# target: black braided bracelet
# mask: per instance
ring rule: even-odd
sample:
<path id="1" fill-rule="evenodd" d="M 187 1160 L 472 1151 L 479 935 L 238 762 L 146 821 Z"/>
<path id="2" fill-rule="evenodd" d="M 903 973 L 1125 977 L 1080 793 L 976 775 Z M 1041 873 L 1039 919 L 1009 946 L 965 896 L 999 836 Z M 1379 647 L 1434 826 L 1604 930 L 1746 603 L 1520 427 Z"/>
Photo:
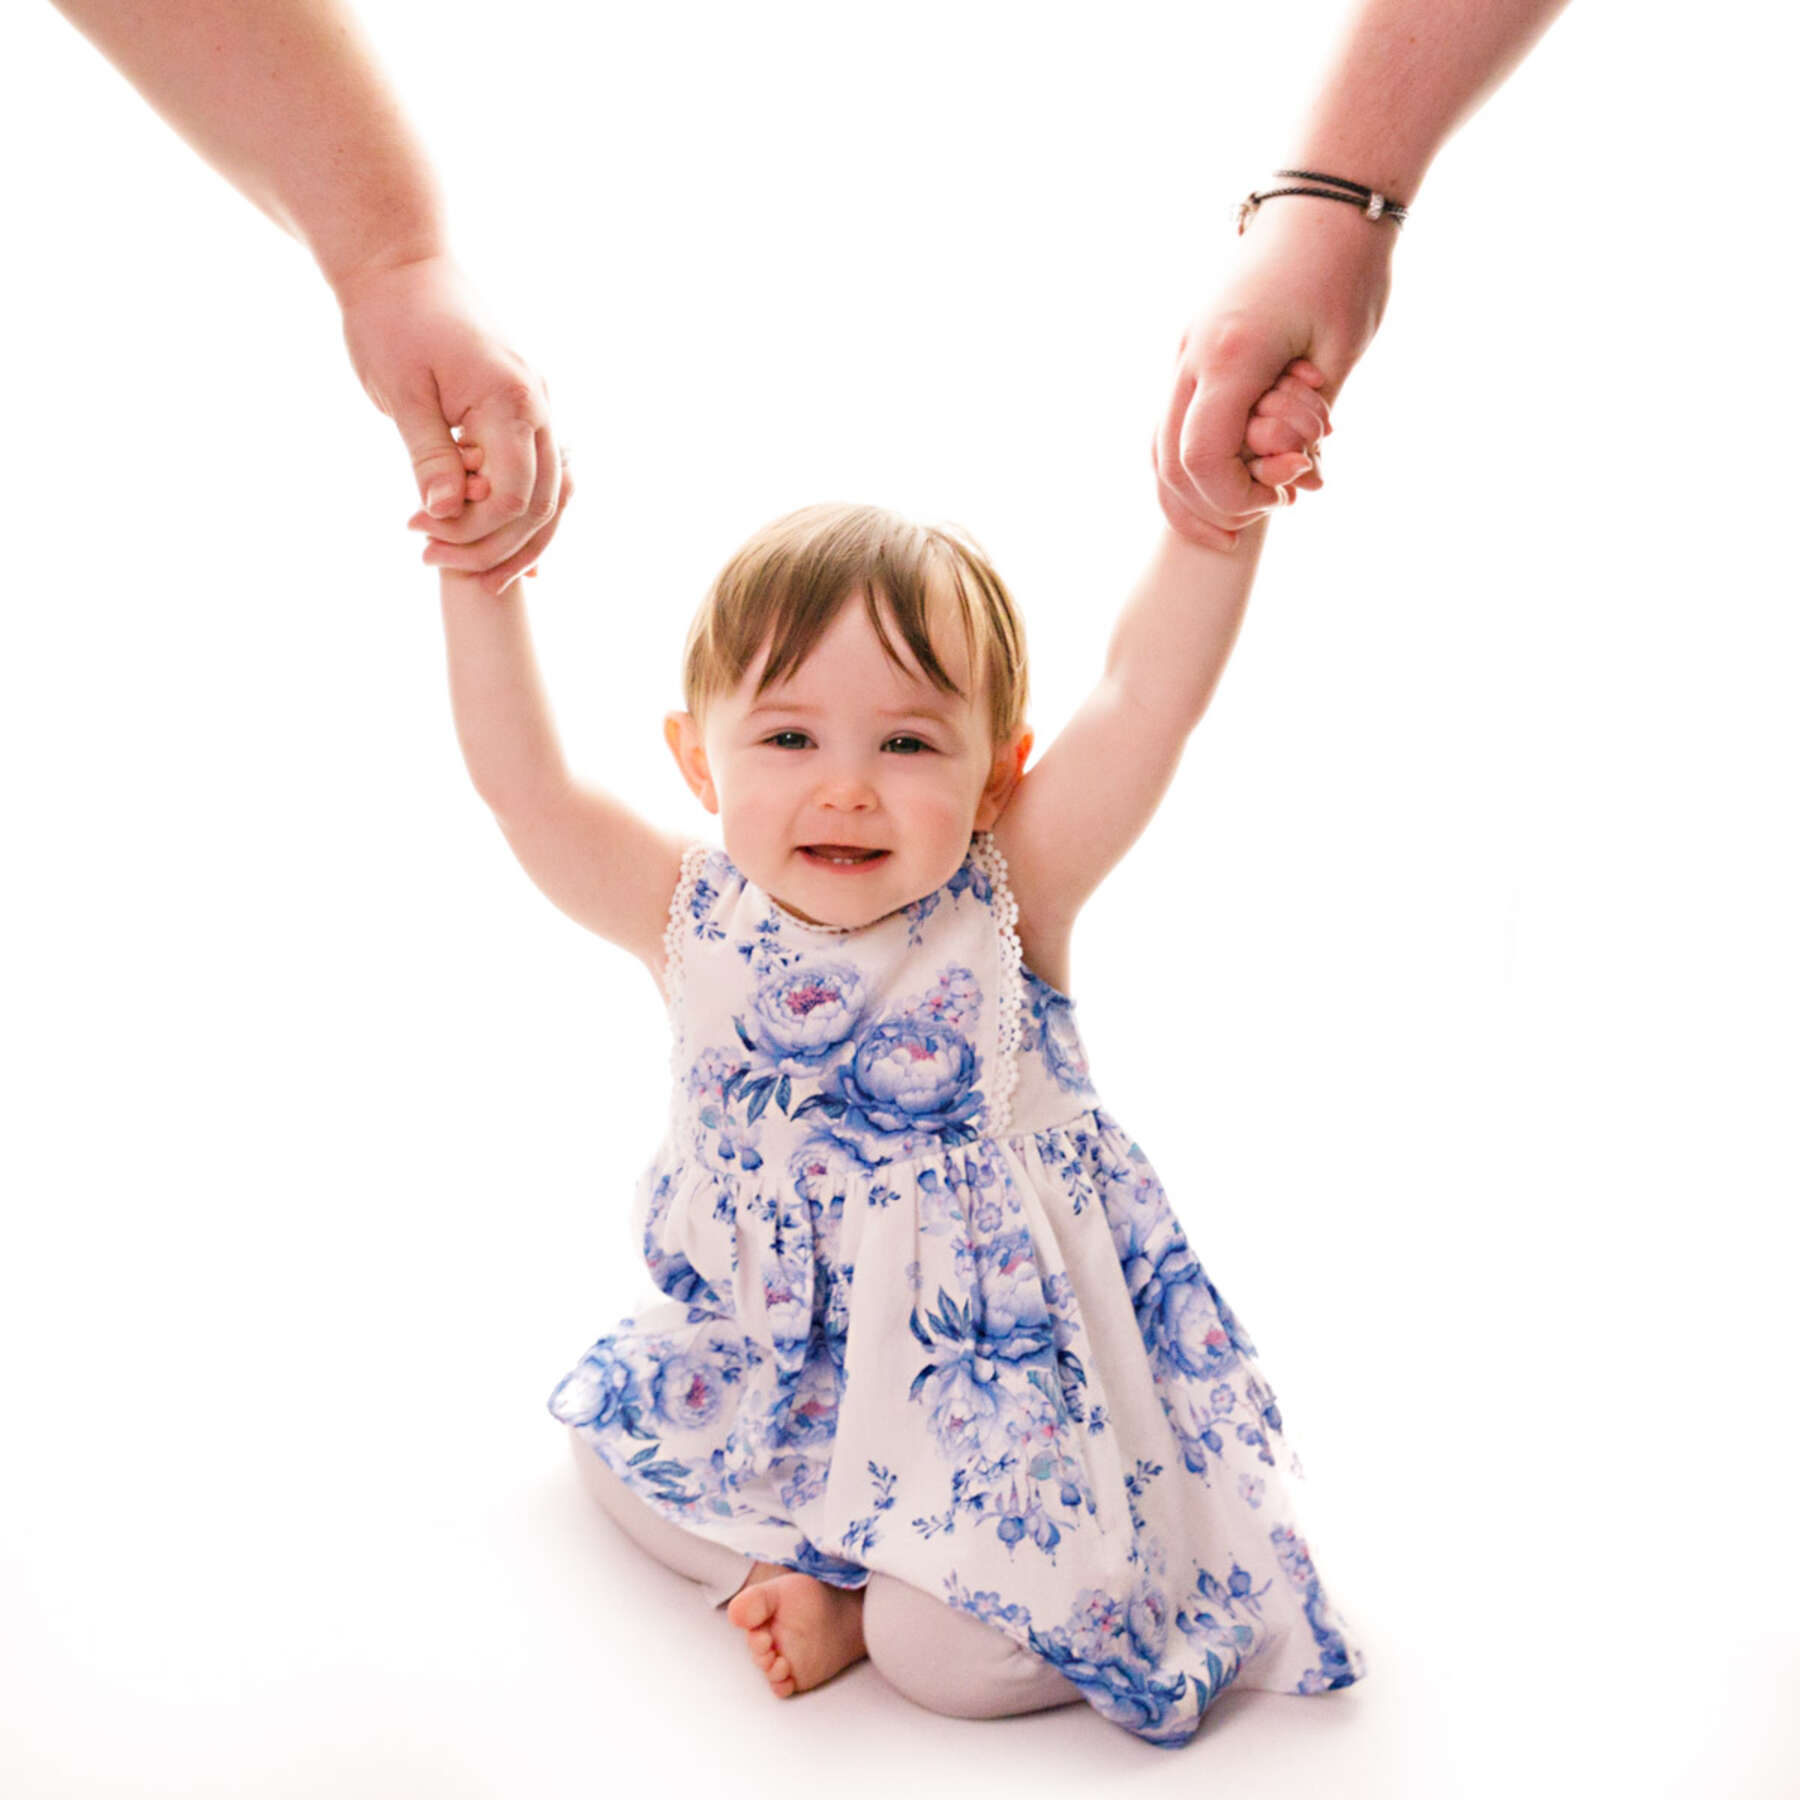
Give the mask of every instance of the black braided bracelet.
<path id="1" fill-rule="evenodd" d="M 1408 215 L 1407 207 L 1366 186 L 1330 175 L 1304 170 L 1281 169 L 1276 171 L 1276 178 L 1320 185 L 1279 187 L 1252 193 L 1239 203 L 1236 214 L 1237 230 L 1240 236 L 1262 203 L 1271 198 L 1294 196 L 1326 198 L 1354 205 L 1372 222 L 1391 221 L 1397 229 L 1403 225 Z"/>

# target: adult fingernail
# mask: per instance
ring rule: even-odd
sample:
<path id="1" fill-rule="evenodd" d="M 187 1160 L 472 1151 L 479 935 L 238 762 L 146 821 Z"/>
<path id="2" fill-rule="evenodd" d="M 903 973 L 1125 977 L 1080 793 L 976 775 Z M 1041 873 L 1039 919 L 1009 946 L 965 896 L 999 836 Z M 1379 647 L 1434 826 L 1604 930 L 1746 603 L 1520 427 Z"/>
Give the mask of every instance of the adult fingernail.
<path id="1" fill-rule="evenodd" d="M 444 477 L 431 482 L 427 496 L 427 510 L 435 517 L 445 517 L 457 511 L 460 497 L 458 485 Z"/>

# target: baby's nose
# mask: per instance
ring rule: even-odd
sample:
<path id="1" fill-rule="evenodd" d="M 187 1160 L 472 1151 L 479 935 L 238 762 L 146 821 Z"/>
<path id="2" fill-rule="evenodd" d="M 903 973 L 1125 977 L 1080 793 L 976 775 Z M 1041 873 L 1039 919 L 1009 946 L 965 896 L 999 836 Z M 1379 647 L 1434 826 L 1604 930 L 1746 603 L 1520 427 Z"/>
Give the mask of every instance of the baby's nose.
<path id="1" fill-rule="evenodd" d="M 869 810 L 877 805 L 877 797 L 872 784 L 859 770 L 844 768 L 824 775 L 815 794 L 819 805 L 835 810 Z"/>

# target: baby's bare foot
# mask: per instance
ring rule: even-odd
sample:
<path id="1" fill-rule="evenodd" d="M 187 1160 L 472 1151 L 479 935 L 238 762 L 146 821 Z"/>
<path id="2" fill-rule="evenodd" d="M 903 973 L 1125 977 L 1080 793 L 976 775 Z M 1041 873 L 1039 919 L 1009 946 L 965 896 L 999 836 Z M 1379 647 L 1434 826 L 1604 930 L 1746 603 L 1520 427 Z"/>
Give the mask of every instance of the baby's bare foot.
<path id="1" fill-rule="evenodd" d="M 786 1698 L 820 1685 L 867 1654 L 862 1629 L 863 1591 L 837 1589 L 806 1575 L 758 1563 L 745 1587 L 731 1600 L 726 1612 L 731 1623 L 746 1632 L 750 1653 L 777 1697 Z"/>

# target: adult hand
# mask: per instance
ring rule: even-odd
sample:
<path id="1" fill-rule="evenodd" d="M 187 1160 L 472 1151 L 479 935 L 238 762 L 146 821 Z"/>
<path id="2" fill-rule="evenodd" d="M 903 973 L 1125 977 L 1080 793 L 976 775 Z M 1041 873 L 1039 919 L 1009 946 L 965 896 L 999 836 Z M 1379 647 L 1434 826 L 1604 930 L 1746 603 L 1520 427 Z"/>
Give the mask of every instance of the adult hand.
<path id="1" fill-rule="evenodd" d="M 1194 542 L 1212 548 L 1230 548 L 1238 531 L 1283 501 L 1280 493 L 1254 479 L 1242 456 L 1252 409 L 1295 358 L 1306 358 L 1324 374 L 1323 398 L 1331 403 L 1379 326 L 1388 293 L 1395 227 L 1369 222 L 1352 206 L 1321 200 L 1286 198 L 1265 203 L 1246 230 L 1238 270 L 1210 310 L 1198 316 L 1183 335 L 1172 401 L 1154 445 L 1159 501 L 1170 527 Z M 1297 433 L 1271 435 L 1265 421 L 1254 447 L 1263 455 L 1305 448 Z M 1315 474 L 1293 485 L 1317 487 Z"/>
<path id="2" fill-rule="evenodd" d="M 376 406 L 395 421 L 412 461 L 426 523 L 436 547 L 427 546 L 433 566 L 479 573 L 485 589 L 497 595 L 542 554 L 560 519 L 561 460 L 550 428 L 546 391 L 531 370 L 496 338 L 465 279 L 449 258 L 431 257 L 359 273 L 338 286 L 346 340 L 356 373 Z M 465 504 L 464 465 L 451 429 L 456 426 L 484 448 L 487 498 Z"/>

